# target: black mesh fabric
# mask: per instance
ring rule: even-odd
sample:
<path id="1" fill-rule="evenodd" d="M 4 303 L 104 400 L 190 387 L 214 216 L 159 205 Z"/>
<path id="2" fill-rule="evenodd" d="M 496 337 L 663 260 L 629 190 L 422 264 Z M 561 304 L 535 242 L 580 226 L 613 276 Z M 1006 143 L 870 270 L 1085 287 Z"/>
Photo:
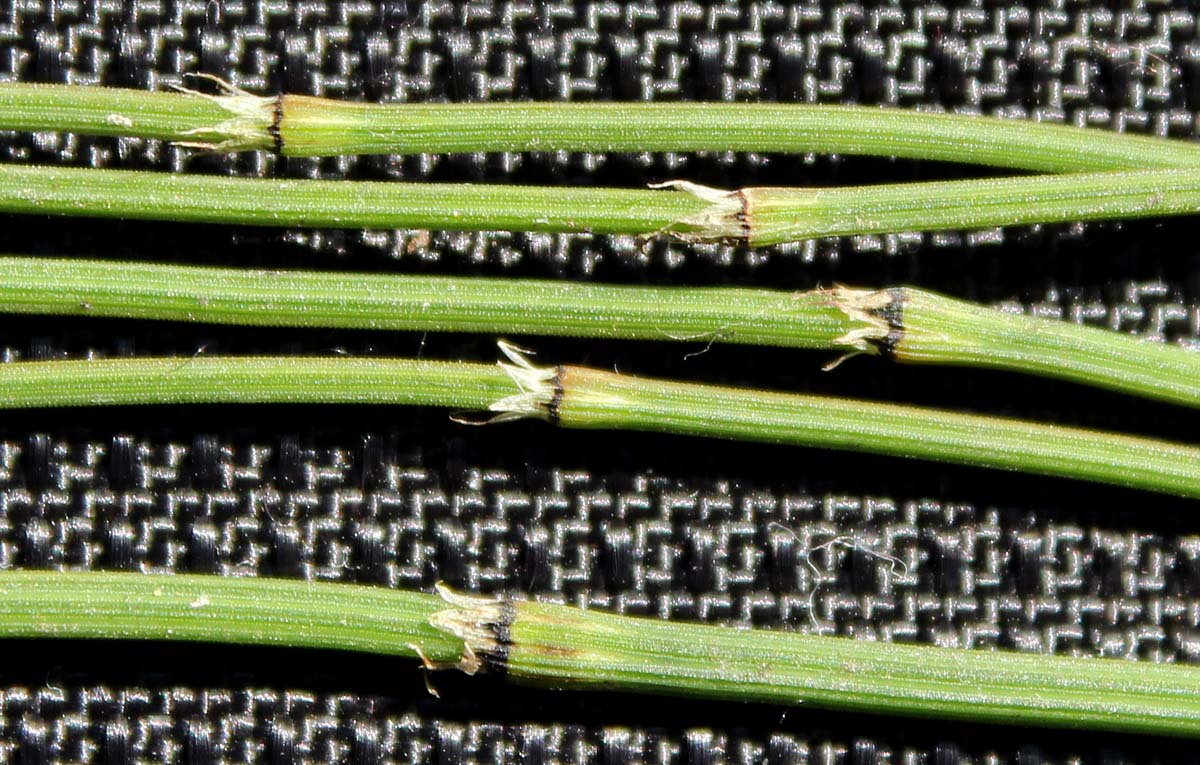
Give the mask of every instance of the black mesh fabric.
<path id="1" fill-rule="evenodd" d="M 14 413 L 0 419 L 0 566 L 303 577 L 425 589 L 440 580 L 473 592 L 514 592 L 633 614 L 844 634 L 869 639 L 1184 662 L 1200 660 L 1200 539 L 1192 502 L 1058 481 L 852 455 L 616 433 L 571 433 L 529 423 L 463 430 L 437 411 L 233 406 Z M 0 0 L 0 79 L 166 89 L 201 71 L 253 91 L 306 93 L 359 100 L 754 100 L 854 102 L 987 113 L 1189 138 L 1200 103 L 1200 24 L 1187 3 L 660 3 L 264 2 L 93 2 Z M 0 762 L 396 762 L 426 765 L 850 765 L 1156 761 L 1195 759 L 1187 744 L 1155 739 L 922 722 L 784 708 L 541 692 L 439 675 L 435 700 L 412 663 L 333 653 L 194 646 L 11 641 L 0 669 Z M 278 231 L 212 226 L 0 218 L 8 252 L 284 267 L 530 276 L 664 284 L 751 284 L 797 290 L 820 284 L 917 284 L 968 298 L 1190 346 L 1200 345 L 1200 272 L 1191 220 L 858 238 L 754 251 L 607 237 L 372 231 Z M 264 155 L 196 156 L 153 141 L 0 134 L 2 161 L 239 174 L 638 186 L 677 177 L 714 185 L 829 184 L 982 175 L 978 168 L 860 158 L 661 154 L 625 155 L 515 154 L 278 160 Z M 1061 384 L 977 371 L 910 369 L 857 358 L 826 374 L 821 355 L 720 346 L 528 340 L 545 358 L 692 379 L 918 402 L 1194 440 L 1196 414 Z M 0 318 L 3 359 L 259 352 L 494 358 L 494 337 L 226 328 L 136 322 Z"/>

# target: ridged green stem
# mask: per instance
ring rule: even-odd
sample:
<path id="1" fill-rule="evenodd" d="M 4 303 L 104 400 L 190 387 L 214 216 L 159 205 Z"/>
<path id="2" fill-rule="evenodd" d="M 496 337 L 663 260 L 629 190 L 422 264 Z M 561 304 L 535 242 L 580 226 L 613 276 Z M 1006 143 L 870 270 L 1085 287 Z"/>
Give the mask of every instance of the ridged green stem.
<path id="1" fill-rule="evenodd" d="M 561 689 L 598 688 L 729 701 L 750 701 L 968 721 L 1109 730 L 1195 737 L 1200 735 L 1200 668 L 1110 659 L 1082 659 L 997 651 L 950 649 L 633 618 L 527 601 L 500 601 L 446 593 L 444 597 L 365 586 L 241 577 L 11 570 L 0 572 L 0 638 L 57 638 L 163 640 L 335 649 L 420 658 L 444 666 L 503 670 L 515 682 Z"/>
<path id="2" fill-rule="evenodd" d="M 1029 121 L 862 106 L 702 103 L 530 103 L 377 105 L 285 95 L 281 128 L 283 154 L 298 156 L 383 153 L 519 151 L 689 152 L 728 151 L 869 155 L 980 164 L 997 167 L 1048 172 L 1075 172 L 1162 167 L 1193 167 L 1200 164 L 1200 143 Z"/>
<path id="3" fill-rule="evenodd" d="M 1200 176 L 1190 170 L 1156 170 L 998 178 L 819 189 L 766 188 L 745 190 L 750 245 L 765 246 L 822 237 L 919 231 L 964 230 L 1004 226 L 1098 220 L 1116 220 L 1193 214 L 1200 210 Z"/>
<path id="4" fill-rule="evenodd" d="M 981 722 L 997 722 L 1036 726 L 1106 729 L 1185 736 L 1200 736 L 1200 668 L 1103 659 L 1076 659 L 993 651 L 948 649 L 764 631 L 732 630 L 574 610 L 552 605 L 527 603 L 517 606 L 507 664 L 509 677 L 521 682 L 772 703 Z"/>
<path id="5" fill-rule="evenodd" d="M 577 367 L 534 367 L 510 349 L 511 362 L 500 367 L 480 364 L 392 359 L 273 357 L 130 358 L 0 364 L 0 408 L 198 403 L 344 403 L 434 406 L 494 413 L 499 420 L 539 416 L 565 427 L 635 430 L 857 451 L 1071 478 L 1200 498 L 1200 448 L 1169 442 L 1016 420 L 838 398 L 768 392 L 640 378 Z"/>
<path id="6" fill-rule="evenodd" d="M 618 286 L 567 281 L 221 268 L 32 257 L 0 257 L 0 312 L 110 317 L 271 326 L 471 332 L 504 336 L 514 334 L 773 345 L 800 348 L 837 348 L 835 341 L 856 326 L 825 292 L 794 293 L 755 289 Z"/>
<path id="7" fill-rule="evenodd" d="M 215 147 L 237 139 L 237 145 L 229 144 L 224 148 L 249 149 L 268 149 L 273 145 L 269 129 L 272 119 L 268 99 L 258 99 L 267 109 L 255 120 L 245 108 L 238 110 L 235 101 L 225 96 L 214 97 L 182 92 L 153 92 L 128 89 L 49 84 L 0 83 L 0 130 L 44 132 L 67 132 L 90 135 L 155 139 L 187 143 L 210 143 Z"/>
<path id="8" fill-rule="evenodd" d="M 758 391 L 642 378 L 568 366 L 562 376 L 563 394 L 555 410 L 562 425 L 579 428 L 616 428 L 873 453 L 1080 479 L 1200 498 L 1200 448 L 1181 444 L 1017 420 L 847 399 Z"/>
<path id="9" fill-rule="evenodd" d="M 444 602 L 432 595 L 382 588 L 264 578 L 190 575 L 149 575 L 140 573 L 16 571 L 0 571 L 0 638 L 31 637 L 166 640 L 347 650 L 416 658 L 415 644 L 433 661 L 454 661 L 462 653 L 462 642 L 429 625 L 429 616 L 446 607 Z"/>
<path id="10" fill-rule="evenodd" d="M 372 104 L 302 96 L 260 97 L 227 87 L 217 96 L 96 87 L 9 83 L 0 85 L 0 129 L 154 138 L 223 150 L 276 149 L 286 156 L 524 151 L 682 152 L 715 151 L 860 154 L 950 161 L 1046 172 L 1069 172 L 1200 165 L 1200 145 L 1190 142 L 1022 120 L 859 106 L 791 104 L 675 103 L 590 103 Z"/>
<path id="11" fill-rule="evenodd" d="M 0 165 L 0 212 L 31 214 L 272 226 L 306 226 L 550 232 L 588 232 L 613 234 L 698 233 L 688 219 L 702 215 L 709 204 L 690 194 L 658 191 L 571 187 L 567 188 L 499 185 L 260 179 L 131 171 L 12 165 Z"/>
<path id="12" fill-rule="evenodd" d="M 1010 225 L 1186 215 L 1200 210 L 1200 174 L 1189 170 L 1158 170 L 1077 174 L 822 189 L 750 188 L 729 192 L 674 182 L 675 190 L 654 190 L 454 184 L 258 179 L 89 169 L 4 165 L 0 167 L 0 212 L 275 226 L 312 226 L 617 234 L 668 237 L 690 242 L 715 241 L 765 246 L 822 237 L 912 231 L 964 230 Z"/>
<path id="13" fill-rule="evenodd" d="M 172 358 L 132 358 L 0 363 L 0 408 L 61 407 L 154 404 L 221 403 L 345 403 L 442 407 L 484 411 L 493 403 L 519 392 L 509 375 L 498 365 L 402 359 L 307 357 L 222 357 L 202 356 Z"/>

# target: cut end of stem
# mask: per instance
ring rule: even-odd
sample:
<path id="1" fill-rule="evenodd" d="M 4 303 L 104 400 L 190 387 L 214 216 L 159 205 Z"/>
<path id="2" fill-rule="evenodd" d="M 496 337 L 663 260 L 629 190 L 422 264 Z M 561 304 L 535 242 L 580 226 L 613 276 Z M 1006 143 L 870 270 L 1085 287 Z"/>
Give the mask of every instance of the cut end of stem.
<path id="1" fill-rule="evenodd" d="M 668 235 L 680 241 L 690 243 L 720 242 L 738 244 L 744 244 L 749 241 L 750 233 L 744 196 L 740 190 L 729 191 L 680 180 L 674 180 L 652 185 L 648 188 L 672 190 L 689 194 L 707 205 L 700 211 L 677 220 L 663 230 L 655 233 Z"/>
<path id="2" fill-rule="evenodd" d="M 174 142 L 176 146 L 215 152 L 232 152 L 258 150 L 273 150 L 278 148 L 278 136 L 279 98 L 257 96 L 234 86 L 226 81 L 211 75 L 197 73 L 190 76 L 209 80 L 217 85 L 220 94 L 212 95 L 182 87 L 175 87 L 179 92 L 199 98 L 207 99 L 229 114 L 229 118 L 214 125 L 196 128 L 182 134 L 196 139 Z"/>
<path id="3" fill-rule="evenodd" d="M 451 607 L 433 614 L 429 619 L 430 625 L 463 641 L 463 652 L 456 667 L 469 675 L 473 675 L 486 669 L 489 664 L 503 663 L 512 611 L 511 606 L 502 600 L 469 596 L 455 592 L 440 582 L 434 587 L 437 594 Z"/>

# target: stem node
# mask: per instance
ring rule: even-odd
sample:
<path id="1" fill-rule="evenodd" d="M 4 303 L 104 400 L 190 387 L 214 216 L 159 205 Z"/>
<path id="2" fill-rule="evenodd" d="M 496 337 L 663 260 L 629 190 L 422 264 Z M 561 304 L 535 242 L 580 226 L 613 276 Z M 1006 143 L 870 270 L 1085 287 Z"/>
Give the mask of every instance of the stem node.
<path id="1" fill-rule="evenodd" d="M 673 180 L 648 186 L 652 189 L 665 189 L 686 193 L 709 205 L 697 213 L 683 217 L 656 234 L 667 234 L 680 241 L 687 243 L 723 242 L 737 244 L 746 244 L 751 238 L 745 198 L 741 190 L 732 191 L 710 187 L 683 180 Z"/>
<path id="2" fill-rule="evenodd" d="M 219 95 L 212 95 L 180 86 L 174 88 L 181 93 L 209 100 L 231 115 L 228 119 L 214 125 L 195 127 L 180 134 L 196 140 L 175 141 L 174 145 L 184 148 L 218 152 L 232 152 L 278 148 L 276 136 L 279 99 L 274 97 L 261 97 L 241 89 L 222 79 L 208 74 L 194 73 L 191 77 L 205 79 L 215 83 L 219 91 Z"/>
<path id="3" fill-rule="evenodd" d="M 855 324 L 853 328 L 833 340 L 833 346 L 844 348 L 847 352 L 824 367 L 825 371 L 830 371 L 845 361 L 860 354 L 880 355 L 890 349 L 892 334 L 903 330 L 898 326 L 894 326 L 888 317 L 890 313 L 897 313 L 891 310 L 897 298 L 893 290 L 883 291 L 857 289 L 838 286 L 826 291 L 832 305 L 840 311 Z"/>
<path id="4" fill-rule="evenodd" d="M 535 353 L 506 341 L 498 341 L 498 348 L 508 360 L 497 363 L 507 373 L 520 392 L 489 404 L 488 410 L 497 413 L 487 423 L 498 423 L 527 418 L 535 418 L 553 421 L 555 417 L 555 403 L 561 394 L 558 369 L 554 367 L 537 367 L 528 360 Z"/>
<path id="5" fill-rule="evenodd" d="M 451 635 L 463 641 L 463 651 L 456 667 L 470 676 L 486 670 L 489 665 L 503 666 L 509 625 L 511 621 L 511 608 L 505 601 L 462 595 L 440 582 L 435 587 L 435 591 L 451 608 L 436 612 L 429 617 L 429 624 L 438 630 Z"/>

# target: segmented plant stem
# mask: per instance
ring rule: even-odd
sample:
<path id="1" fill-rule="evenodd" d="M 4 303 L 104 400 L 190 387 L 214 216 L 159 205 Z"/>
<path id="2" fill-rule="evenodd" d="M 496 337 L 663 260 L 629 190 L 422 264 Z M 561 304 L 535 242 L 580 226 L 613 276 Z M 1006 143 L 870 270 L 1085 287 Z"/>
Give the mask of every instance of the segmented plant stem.
<path id="1" fill-rule="evenodd" d="M 273 147 L 271 99 L 258 99 L 248 94 L 241 100 L 225 96 L 211 96 L 182 92 L 154 92 L 129 89 L 50 84 L 4 83 L 0 85 L 0 130 L 43 132 L 66 132 L 90 135 L 155 139 L 233 150 L 269 149 Z"/>
<path id="2" fill-rule="evenodd" d="M 589 284 L 570 281 L 221 268 L 32 257 L 0 257 L 0 312 L 55 314 L 274 326 L 473 332 L 504 336 L 514 334 L 772 345 L 801 348 L 836 348 L 836 340 L 863 323 L 849 318 L 826 293 L 732 288 L 667 288 Z"/>
<path id="3" fill-rule="evenodd" d="M 527 601 L 470 597 L 442 590 L 444 600 L 432 595 L 356 585 L 235 577 L 9 570 L 0 572 L 0 637 L 165 640 L 336 649 L 420 658 L 428 665 L 497 672 L 519 683 L 570 689 L 600 688 L 731 701 L 753 701 L 912 716 L 1190 736 L 1200 735 L 1200 670 L 1192 667 L 1106 659 L 1082 659 L 993 651 L 938 648 L 627 617 Z"/>
<path id="4" fill-rule="evenodd" d="M 1160 167 L 1193 167 L 1200 163 L 1200 143 L 1021 120 L 874 107 L 789 104 L 681 103 L 532 103 L 375 105 L 295 96 L 283 96 L 280 129 L 283 154 L 297 155 L 506 151 L 696 152 L 725 151 L 867 155 L 956 162 L 1044 172 L 1077 172 Z"/>
<path id="5" fill-rule="evenodd" d="M 125 90 L 112 88 L 10 83 L 0 86 L 0 129 L 67 132 L 163 139 L 223 151 L 270 149 L 287 156 L 525 151 L 724 151 L 857 154 L 941 160 L 1046 172 L 1072 172 L 1200 165 L 1200 145 L 1189 142 L 1030 121 L 873 107 L 790 104 L 676 103 L 570 103 L 374 104 L 292 95 L 261 97 L 226 86 L 216 95 Z"/>
<path id="6" fill-rule="evenodd" d="M 727 192 L 683 182 L 667 183 L 676 191 L 454 184 L 255 179 L 89 169 L 6 165 L 0 167 L 0 212 L 275 226 L 312 226 L 620 234 L 667 237 L 689 242 L 723 242 L 765 246 L 828 236 L 971 229 L 1010 225 L 1186 215 L 1200 210 L 1200 175 L 1187 169 L 1076 174 L 825 189 L 750 188 Z"/>
<path id="7" fill-rule="evenodd" d="M 229 357 L 201 356 L 176 358 L 131 358 L 0 363 L 0 408 L 63 407 L 153 404 L 221 403 L 346 403 L 427 406 L 486 411 L 489 406 L 520 391 L 501 366 L 475 363 L 396 359 L 313 357 Z"/>
<path id="8" fill-rule="evenodd" d="M 133 358 L 0 364 L 0 408 L 195 403 L 336 403 L 420 405 L 493 412 L 496 420 L 537 417 L 565 427 L 635 430 L 866 452 L 1071 478 L 1200 498 L 1200 448 L 1170 442 L 1007 419 L 847 399 L 768 392 L 640 378 L 578 367 L 533 367 L 522 354 L 506 347 L 512 362 L 499 367 L 479 364 L 391 359 L 272 357 Z"/>
<path id="9" fill-rule="evenodd" d="M 984 367 L 1051 377 L 1188 406 L 1200 406 L 1200 355 L 1173 344 L 1146 341 L 1124 333 L 1001 311 L 914 288 L 867 290 L 844 288 L 798 292 L 753 289 L 620 286 L 560 281 L 218 268 L 29 257 L 0 257 L 0 312 L 111 317 L 251 325 L 472 332 L 503 336 L 521 334 L 757 345 L 879 355 L 905 363 Z"/>
<path id="10" fill-rule="evenodd" d="M 0 637 L 96 638 L 103 639 L 164 640 L 330 649 L 418 657 L 417 645 L 431 661 L 455 662 L 462 652 L 462 641 L 431 626 L 428 619 L 446 606 L 437 597 L 421 593 L 383 588 L 265 578 L 101 572 L 61 572 L 0 570 Z"/>
<path id="11" fill-rule="evenodd" d="M 4 165 L 0 167 L 0 212 L 186 222 L 242 224 L 264 226 L 310 226 L 390 229 L 504 230 L 557 233 L 561 232 L 695 236 L 710 203 L 691 194 L 655 191 L 572 187 L 263 179 L 39 166 Z"/>

